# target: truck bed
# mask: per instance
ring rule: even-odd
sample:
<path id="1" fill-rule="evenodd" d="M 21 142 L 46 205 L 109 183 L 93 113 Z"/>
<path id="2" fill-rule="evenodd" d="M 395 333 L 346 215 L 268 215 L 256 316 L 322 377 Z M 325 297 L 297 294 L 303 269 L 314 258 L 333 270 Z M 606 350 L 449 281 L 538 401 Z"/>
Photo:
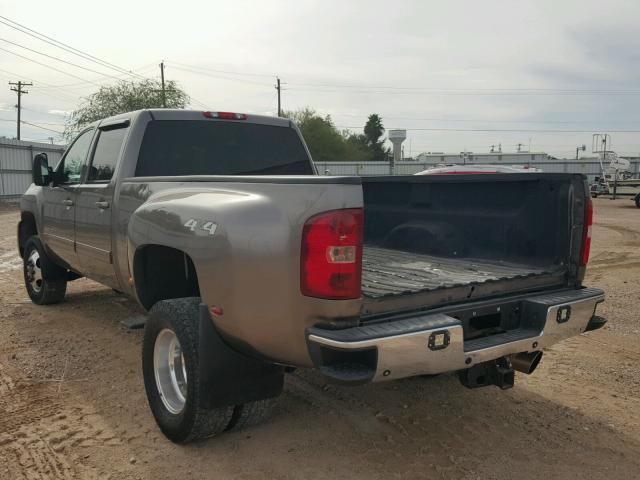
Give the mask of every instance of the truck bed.
<path id="1" fill-rule="evenodd" d="M 365 222 L 364 237 L 362 290 L 365 314 L 422 307 L 482 298 L 494 295 L 559 287 L 574 282 L 579 259 L 584 215 L 583 205 L 584 179 L 581 175 L 534 173 L 495 175 L 451 175 L 376 177 L 362 177 Z"/>
<path id="2" fill-rule="evenodd" d="M 544 268 L 493 260 L 484 260 L 464 258 L 449 258 L 366 245 L 363 250 L 363 267 L 362 292 L 365 297 L 375 298 L 404 295 L 433 290 L 439 288 L 480 284 L 486 282 L 526 278 L 554 273 L 555 268 Z"/>

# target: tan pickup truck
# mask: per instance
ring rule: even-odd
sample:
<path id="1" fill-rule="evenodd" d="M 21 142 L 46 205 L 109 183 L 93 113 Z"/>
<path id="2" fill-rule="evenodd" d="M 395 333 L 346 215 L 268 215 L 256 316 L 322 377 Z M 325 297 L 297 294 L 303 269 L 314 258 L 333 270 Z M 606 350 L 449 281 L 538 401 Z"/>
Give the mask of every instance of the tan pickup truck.
<path id="1" fill-rule="evenodd" d="M 591 200 L 582 175 L 533 173 L 521 174 L 342 177 L 318 176 L 299 131 L 289 120 L 228 112 L 144 110 L 102 120 L 81 131 L 58 164 L 50 167 L 43 153 L 34 158 L 34 182 L 22 197 L 18 241 L 27 292 L 35 304 L 53 304 L 64 299 L 67 282 L 85 276 L 136 299 L 149 313 L 145 328 L 142 356 L 145 387 L 152 412 L 163 432 L 176 443 L 206 437 L 259 420 L 282 389 L 284 374 L 294 368 L 315 368 L 330 380 L 353 385 L 419 375 L 456 371 L 465 387 L 513 386 L 515 370 L 531 374 L 545 346 L 603 325 L 605 320 L 595 315 L 596 305 L 604 300 L 603 291 L 582 286 L 590 247 Z"/>

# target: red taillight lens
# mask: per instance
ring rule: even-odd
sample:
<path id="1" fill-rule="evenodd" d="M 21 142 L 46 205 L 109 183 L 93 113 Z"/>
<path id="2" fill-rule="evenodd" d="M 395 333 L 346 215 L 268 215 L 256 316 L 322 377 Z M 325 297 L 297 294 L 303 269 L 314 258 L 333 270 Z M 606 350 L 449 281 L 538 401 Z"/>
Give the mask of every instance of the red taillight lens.
<path id="1" fill-rule="evenodd" d="M 212 118 L 228 120 L 247 120 L 247 115 L 243 113 L 227 112 L 214 112 L 206 111 L 202 114 L 207 118 Z"/>
<path id="2" fill-rule="evenodd" d="M 593 204 L 590 196 L 587 196 L 587 201 L 585 207 L 585 214 L 584 227 L 582 241 L 581 264 L 582 266 L 586 266 L 588 262 L 590 253 L 591 240 L 591 236 L 593 217 Z"/>
<path id="3" fill-rule="evenodd" d="M 303 295 L 320 298 L 333 299 L 353 299 L 361 297 L 362 249 L 363 227 L 363 209 L 344 209 L 325 212 L 312 217 L 306 222 L 303 229 L 301 249 L 301 291 Z"/>

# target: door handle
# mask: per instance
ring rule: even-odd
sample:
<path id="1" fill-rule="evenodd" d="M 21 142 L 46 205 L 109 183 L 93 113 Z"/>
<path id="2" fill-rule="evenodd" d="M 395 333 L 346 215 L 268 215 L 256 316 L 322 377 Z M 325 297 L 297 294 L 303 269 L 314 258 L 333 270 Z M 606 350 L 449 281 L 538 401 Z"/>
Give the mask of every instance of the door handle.
<path id="1" fill-rule="evenodd" d="M 102 209 L 106 209 L 109 208 L 109 202 L 107 201 L 98 201 L 94 203 L 98 208 Z"/>
<path id="2" fill-rule="evenodd" d="M 74 204 L 73 200 L 69 199 L 65 199 L 64 201 L 63 199 L 63 204 L 67 206 L 73 206 Z"/>

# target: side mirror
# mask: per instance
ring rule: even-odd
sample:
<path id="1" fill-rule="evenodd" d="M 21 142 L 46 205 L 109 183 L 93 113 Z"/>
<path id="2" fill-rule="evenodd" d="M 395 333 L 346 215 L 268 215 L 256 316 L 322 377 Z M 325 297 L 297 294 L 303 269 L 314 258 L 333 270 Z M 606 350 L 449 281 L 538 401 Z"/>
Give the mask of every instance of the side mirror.
<path id="1" fill-rule="evenodd" d="M 34 157 L 32 171 L 32 175 L 33 183 L 38 186 L 43 186 L 48 185 L 51 181 L 52 177 L 52 173 L 51 169 L 48 164 L 48 156 L 44 153 L 39 153 Z"/>

